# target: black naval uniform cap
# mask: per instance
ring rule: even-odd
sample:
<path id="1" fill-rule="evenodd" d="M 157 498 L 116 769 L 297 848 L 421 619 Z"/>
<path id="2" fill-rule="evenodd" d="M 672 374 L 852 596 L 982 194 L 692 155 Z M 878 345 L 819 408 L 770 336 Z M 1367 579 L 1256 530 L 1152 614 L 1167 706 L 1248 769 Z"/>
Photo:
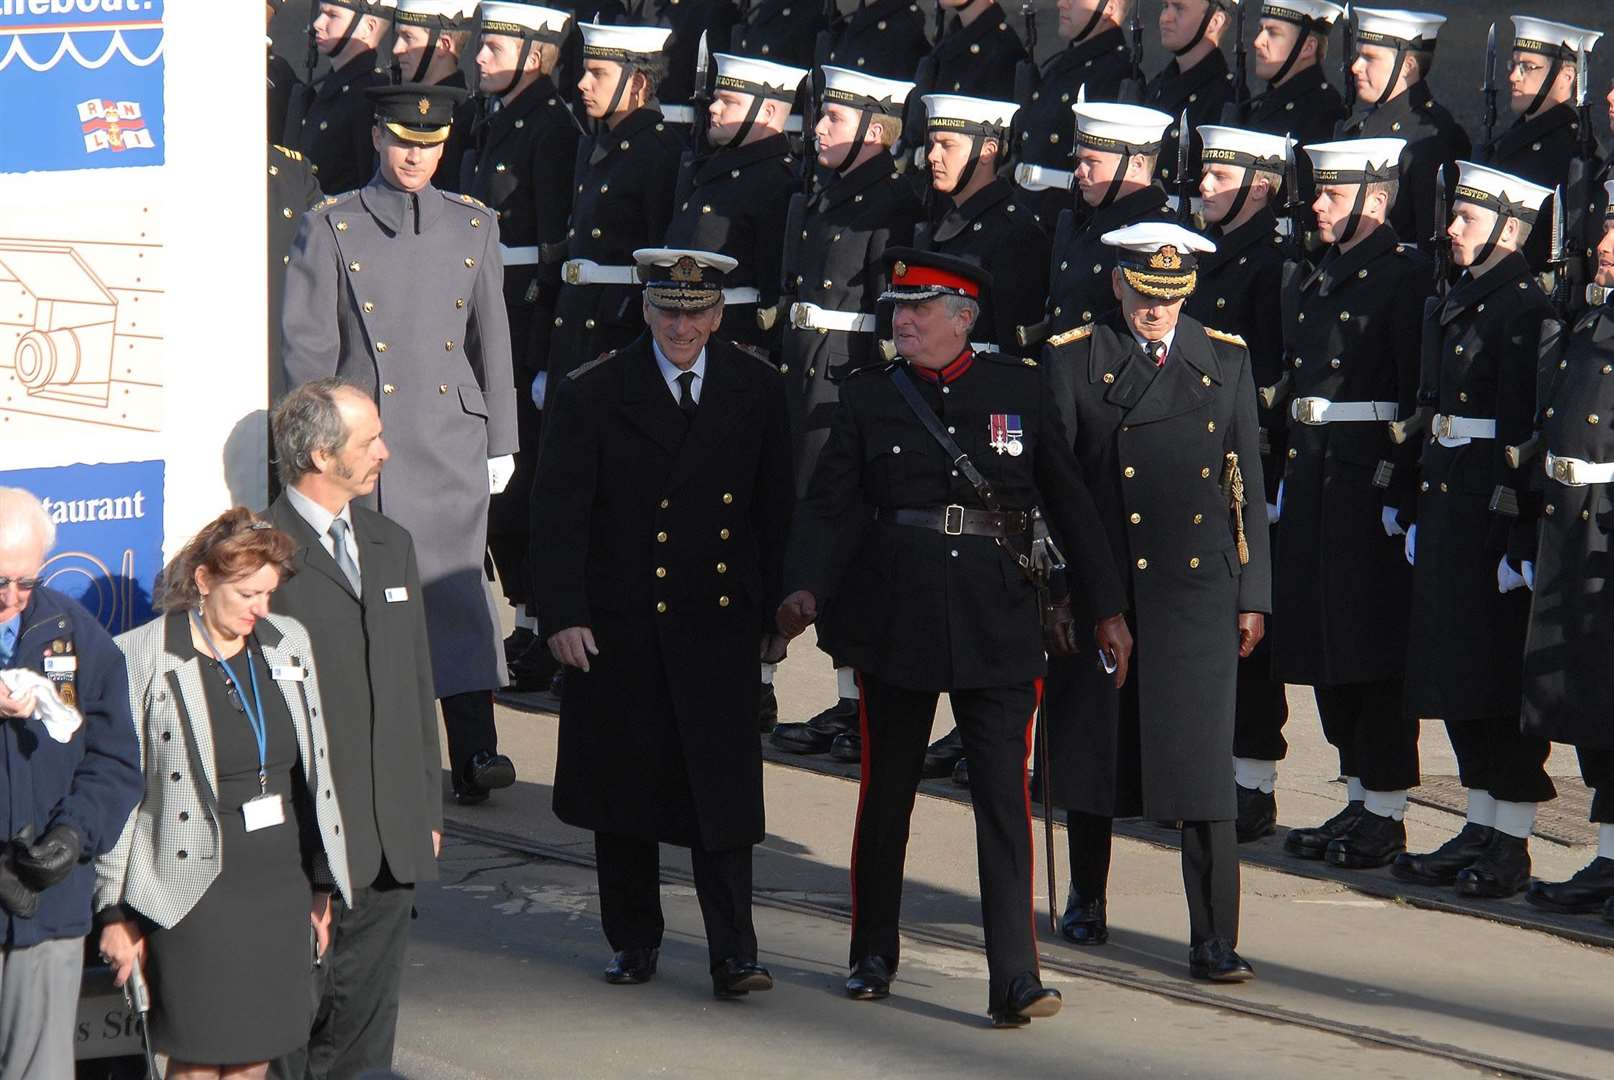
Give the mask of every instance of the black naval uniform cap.
<path id="1" fill-rule="evenodd" d="M 883 262 L 888 274 L 889 286 L 879 299 L 884 302 L 912 303 L 921 302 L 943 296 L 960 296 L 980 302 L 992 287 L 992 275 L 976 262 L 931 251 L 901 247 L 885 249 Z"/>
<path id="2" fill-rule="evenodd" d="M 633 251 L 638 277 L 645 290 L 645 297 L 652 306 L 664 310 L 701 311 L 713 307 L 721 300 L 728 277 L 738 266 L 737 260 L 719 253 L 689 249 L 646 248 Z"/>
<path id="3" fill-rule="evenodd" d="M 449 138 L 455 107 L 467 99 L 468 91 L 457 87 L 416 83 L 367 88 L 364 92 L 374 106 L 376 122 L 404 141 L 428 146 L 441 144 Z"/>

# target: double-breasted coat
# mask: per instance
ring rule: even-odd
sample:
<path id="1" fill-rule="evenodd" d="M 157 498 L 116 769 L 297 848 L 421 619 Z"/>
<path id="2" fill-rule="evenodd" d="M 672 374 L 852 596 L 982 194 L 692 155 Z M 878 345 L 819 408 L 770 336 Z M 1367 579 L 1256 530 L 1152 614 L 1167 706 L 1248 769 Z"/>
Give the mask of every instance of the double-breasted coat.
<path id="1" fill-rule="evenodd" d="M 1154 184 L 1121 197 L 1098 210 L 1083 206 L 1080 218 L 1074 209 L 1062 211 L 1054 233 L 1046 308 L 1051 330 L 1056 333 L 1091 323 L 1119 307 L 1113 288 L 1110 271 L 1115 267 L 1115 249 L 1101 242 L 1105 233 L 1147 220 L 1166 218 L 1166 190 Z"/>
<path id="2" fill-rule="evenodd" d="M 982 301 L 979 319 L 971 339 L 990 342 L 1006 353 L 1024 353 L 1016 338 L 1017 326 L 1039 321 L 1048 286 L 1049 241 L 1033 210 L 1019 201 L 1020 191 L 1001 176 L 960 203 L 945 199 L 946 209 L 938 221 L 921 223 L 915 230 L 915 247 L 977 262 L 993 276 L 991 292 Z"/>
<path id="3" fill-rule="evenodd" d="M 301 152 L 311 163 L 322 190 L 331 196 L 360 188 L 370 181 L 376 166 L 372 134 L 374 110 L 364 91 L 388 83 L 388 76 L 374 50 L 366 50 L 330 72 L 310 86 L 300 86 L 292 99 L 281 140 L 286 147 Z"/>
<path id="4" fill-rule="evenodd" d="M 1026 51 L 1001 5 L 994 2 L 966 26 L 959 18 L 952 18 L 930 51 L 912 72 L 894 77 L 912 79 L 916 87 L 908 96 L 903 122 L 903 144 L 911 151 L 924 146 L 927 116 L 922 97 L 932 93 L 956 94 L 998 101 L 1013 100 L 1015 67 L 1026 58 Z"/>
<path id="5" fill-rule="evenodd" d="M 638 108 L 612 129 L 601 128 L 592 140 L 581 140 L 575 169 L 570 224 L 567 230 L 567 259 L 587 259 L 604 266 L 632 266 L 634 249 L 662 246 L 671 216 L 683 137 L 666 124 L 656 108 Z M 633 285 L 563 285 L 555 305 L 548 368 L 556 379 L 612 349 L 625 346 L 643 330 L 640 289 Z"/>
<path id="6" fill-rule="evenodd" d="M 1398 138 L 1408 141 L 1400 159 L 1398 195 L 1388 220 L 1402 242 L 1428 248 L 1437 228 L 1443 230 L 1449 222 L 1436 220 L 1436 195 L 1439 170 L 1444 165 L 1448 200 L 1457 182 L 1456 160 L 1470 158 L 1471 139 L 1446 108 L 1434 101 L 1426 83 L 1419 81 L 1380 107 L 1359 102 L 1357 110 L 1342 120 L 1335 137 L 1339 139 Z"/>
<path id="7" fill-rule="evenodd" d="M 1305 229 L 1312 228 L 1310 205 L 1316 199 L 1311 157 L 1300 146 L 1330 141 L 1336 128 L 1346 118 L 1347 110 L 1339 93 L 1327 80 L 1321 65 L 1317 64 L 1295 73 L 1282 84 L 1272 85 L 1240 106 L 1234 106 L 1237 114 L 1232 120 L 1232 126 L 1278 135 L 1287 135 L 1297 141 L 1294 159 Z"/>
<path id="8" fill-rule="evenodd" d="M 350 380 L 372 395 L 379 409 L 391 455 L 371 502 L 412 534 L 420 565 L 436 691 L 440 697 L 504 684 L 501 638 L 484 575 L 489 488 L 487 460 L 518 450 L 513 379 L 497 221 L 491 211 L 468 195 L 449 195 L 429 186 L 414 195 L 390 186 L 379 176 L 364 189 L 328 199 L 303 217 L 287 273 L 282 362 L 286 387 L 333 375 Z"/>
<path id="9" fill-rule="evenodd" d="M 846 173 L 833 175 L 808 202 L 794 256 L 792 299 L 832 310 L 875 314 L 887 279 L 881 256 L 887 247 L 908 245 L 923 211 L 910 186 L 902 181 L 889 154 L 883 152 Z M 798 490 L 804 492 L 829 429 L 841 382 L 854 370 L 878 360 L 877 334 L 832 330 L 787 328 L 783 332 L 782 367 L 791 396 L 792 428 L 796 443 Z"/>
<path id="10" fill-rule="evenodd" d="M 1516 517 L 1498 516 L 1490 507 L 1498 487 L 1510 490 L 1516 502 L 1525 479 L 1505 461 L 1504 448 L 1524 443 L 1533 432 L 1541 328 L 1553 315 L 1550 302 L 1534 281 L 1524 257 L 1515 252 L 1477 279 L 1465 278 L 1427 312 L 1424 330 L 1426 362 L 1420 396 L 1444 415 L 1497 420 L 1497 437 L 1449 445 L 1426 433 L 1422 439 L 1420 484 L 1416 500 L 1417 527 L 1405 699 L 1408 714 L 1458 721 L 1513 715 L 1520 692 L 1520 674 L 1529 597 L 1523 588 L 1501 595 L 1496 586 L 1498 563 L 1507 551 Z"/>
<path id="11" fill-rule="evenodd" d="M 1172 194 L 1177 194 L 1178 142 L 1181 132 L 1181 116 L 1185 109 L 1190 133 L 1189 174 L 1196 192 L 1201 170 L 1202 141 L 1198 133 L 1200 125 L 1221 123 L 1224 108 L 1233 98 L 1233 74 L 1223 53 L 1216 49 L 1186 72 L 1180 70 L 1177 59 L 1173 59 L 1146 86 L 1142 104 L 1170 115 L 1174 119 L 1165 132 L 1163 145 L 1156 163 L 1155 178 Z"/>
<path id="12" fill-rule="evenodd" d="M 802 3 L 797 0 L 759 0 L 747 6 L 729 34 L 729 50 L 743 56 L 764 58 L 774 62 L 804 68 L 814 66 L 818 35 L 828 27 L 824 4 Z"/>
<path id="13" fill-rule="evenodd" d="M 399 524 L 361 506 L 350 505 L 354 538 L 358 545 L 361 593 L 356 596 L 348 579 L 284 492 L 268 508 L 267 519 L 296 542 L 295 575 L 283 581 L 270 598 L 273 611 L 296 619 L 307 631 L 319 669 L 332 779 L 343 799 L 346 848 L 353 882 L 367 888 L 377 879 L 383 860 L 394 880 L 407 883 L 436 880 L 438 870 L 430 833 L 443 830 L 441 764 L 437 715 L 420 579 L 412 538 Z"/>
<path id="14" fill-rule="evenodd" d="M 1034 360 L 991 354 L 964 354 L 933 382 L 905 363 L 863 368 L 843 383 L 830 434 L 797 515 L 787 562 L 786 594 L 805 588 L 819 600 L 819 640 L 831 642 L 836 660 L 898 687 L 949 692 L 1029 683 L 1046 672 L 1036 593 L 1012 558 L 991 537 L 912 527 L 876 515 L 900 509 L 935 509 L 950 505 L 986 510 L 980 496 L 921 422 L 890 379 L 893 366 L 906 372 L 921 397 L 991 485 L 1000 508 L 1018 512 L 1040 507 L 1069 564 L 1073 607 L 1096 619 L 1118 614 L 1125 603 L 1105 536 L 1042 370 Z M 1021 453 L 997 452 L 991 442 L 994 415 L 1020 428 Z"/>
<path id="15" fill-rule="evenodd" d="M 924 25 L 924 17 L 914 0 L 859 0 L 858 5 L 837 29 L 825 63 L 888 78 L 907 80 L 912 78 L 919 64 L 931 47 Z"/>
<path id="16" fill-rule="evenodd" d="M 772 366 L 717 339 L 709 340 L 698 408 L 692 422 L 680 411 L 655 360 L 648 335 L 556 382 L 535 489 L 533 562 L 540 620 L 548 630 L 589 626 L 599 649 L 588 671 L 568 670 L 561 710 L 554 804 L 557 817 L 582 828 L 722 851 L 759 842 L 763 836 L 762 771 L 756 728 L 758 655 L 762 633 L 773 631 L 793 495 L 784 381 Z"/>
<path id="17" fill-rule="evenodd" d="M 1310 425 L 1291 420 L 1288 429 L 1274 580 L 1275 619 L 1284 630 L 1272 642 L 1274 676 L 1289 683 L 1335 685 L 1374 682 L 1399 676 L 1405 664 L 1410 582 L 1403 537 L 1386 534 L 1382 509 L 1409 507 L 1417 443 L 1393 444 L 1388 424 L 1377 420 Z M 1429 259 L 1399 242 L 1388 225 L 1377 228 L 1346 253 L 1331 247 L 1314 273 L 1294 276 L 1283 294 L 1284 337 L 1293 397 L 1320 397 L 1332 402 L 1382 402 L 1409 416 L 1418 388 L 1423 299 L 1432 290 Z M 1382 462 L 1389 466 L 1388 487 L 1377 486 Z"/>
<path id="18" fill-rule="evenodd" d="M 1125 587 L 1136 644 L 1128 688 L 1120 690 L 1089 654 L 1057 659 L 1050 665 L 1045 719 L 1055 761 L 1053 797 L 1062 806 L 1093 814 L 1191 820 L 1226 820 L 1236 815 L 1235 791 L 1227 762 L 1232 752 L 1240 612 L 1270 612 L 1270 563 L 1258 448 L 1255 389 L 1248 355 L 1238 337 L 1208 330 L 1191 317 L 1180 318 L 1163 366 L 1147 358 L 1119 315 L 1051 339 L 1044 352 L 1055 400 L 1070 431 Z M 1223 484 L 1228 454 L 1236 454 L 1246 487 L 1243 514 L 1249 563 L 1240 563 L 1235 516 Z"/>
<path id="19" fill-rule="evenodd" d="M 665 246 L 721 253 L 737 260 L 739 265 L 726 277 L 729 288 L 755 287 L 761 298 L 756 304 L 726 304 L 718 337 L 755 346 L 776 354 L 780 330 L 776 321 L 768 330 L 760 326 L 757 313 L 777 306 L 780 294 L 785 224 L 791 197 L 802 185 L 796 171 L 797 163 L 785 134 L 774 134 L 739 147 L 724 147 L 691 161 L 680 173 L 672 216 L 666 230 Z"/>
<path id="20" fill-rule="evenodd" d="M 1614 504 L 1608 483 L 1570 486 L 1546 473 L 1543 455 L 1531 464 L 1541 486 L 1541 512 L 1530 615 L 1524 655 L 1522 725 L 1525 733 L 1579 746 L 1614 750 L 1614 682 L 1607 659 L 1614 654 L 1614 591 L 1607 580 L 1613 560 Z M 1544 448 L 1553 455 L 1595 463 L 1614 462 L 1614 444 L 1609 421 L 1614 415 L 1614 313 L 1600 305 L 1581 317 L 1565 350 L 1551 362 L 1555 379 L 1542 412 Z"/>
<path id="21" fill-rule="evenodd" d="M 1580 145 L 1579 123 L 1576 109 L 1568 104 L 1557 104 L 1531 117 L 1521 117 L 1480 150 L 1480 160 L 1499 170 L 1549 188 L 1562 189 L 1567 197 L 1579 195 L 1579 190 L 1571 191 L 1570 165 L 1577 157 Z M 1551 231 L 1547 214 L 1555 210 L 1549 201 L 1543 205 L 1540 226 L 1533 230 L 1523 249 L 1531 268 L 1538 273 L 1547 269 Z M 1567 205 L 1575 208 L 1578 198 Z"/>

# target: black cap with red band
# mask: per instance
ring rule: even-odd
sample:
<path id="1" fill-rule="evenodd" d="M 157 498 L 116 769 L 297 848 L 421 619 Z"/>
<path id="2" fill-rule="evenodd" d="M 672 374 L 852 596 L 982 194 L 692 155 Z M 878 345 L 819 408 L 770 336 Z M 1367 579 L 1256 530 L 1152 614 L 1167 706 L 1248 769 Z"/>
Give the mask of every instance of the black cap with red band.
<path id="1" fill-rule="evenodd" d="M 911 248 L 889 248 L 882 255 L 888 275 L 889 285 L 880 297 L 880 301 L 913 303 L 950 295 L 981 301 L 992 285 L 992 277 L 982 266 L 969 260 Z"/>

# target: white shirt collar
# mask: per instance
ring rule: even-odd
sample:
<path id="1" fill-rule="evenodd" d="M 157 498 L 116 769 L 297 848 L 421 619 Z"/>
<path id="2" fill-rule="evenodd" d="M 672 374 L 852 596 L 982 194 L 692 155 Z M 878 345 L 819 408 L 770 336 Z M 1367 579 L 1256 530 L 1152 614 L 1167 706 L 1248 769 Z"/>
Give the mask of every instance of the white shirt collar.
<path id="1" fill-rule="evenodd" d="M 678 377 L 683 371 L 666 358 L 659 345 L 652 336 L 653 355 L 675 401 L 680 397 Z M 698 403 L 700 399 L 707 357 L 707 350 L 703 347 L 693 364 L 688 370 L 693 371 L 695 376 L 691 386 L 691 394 Z"/>
<path id="2" fill-rule="evenodd" d="M 287 486 L 286 491 L 289 501 L 301 517 L 306 521 L 329 551 L 330 544 L 328 534 L 332 522 L 339 517 L 349 525 L 349 536 L 352 536 L 352 522 L 350 504 L 345 504 L 340 513 L 334 515 L 293 486 Z"/>

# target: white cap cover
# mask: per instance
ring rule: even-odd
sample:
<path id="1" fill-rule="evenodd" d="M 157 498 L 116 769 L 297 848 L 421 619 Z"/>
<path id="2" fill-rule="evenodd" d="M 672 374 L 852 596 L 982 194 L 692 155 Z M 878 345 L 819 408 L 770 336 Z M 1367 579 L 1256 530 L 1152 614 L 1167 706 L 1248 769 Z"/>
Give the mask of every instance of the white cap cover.
<path id="1" fill-rule="evenodd" d="M 1409 47 L 1419 51 L 1433 51 L 1439 31 L 1447 20 L 1445 16 L 1431 13 L 1394 9 L 1355 8 L 1354 13 L 1357 19 L 1356 40 L 1360 43 L 1394 48 Z"/>
<path id="2" fill-rule="evenodd" d="M 824 65 L 822 69 L 825 80 L 823 100 L 826 104 L 835 104 L 864 111 L 873 111 L 885 115 L 900 116 L 907 98 L 915 87 L 914 83 L 878 77 L 839 67 Z"/>
<path id="3" fill-rule="evenodd" d="M 1353 184 L 1383 182 L 1397 179 L 1400 159 L 1407 144 L 1406 139 L 1368 138 L 1306 145 L 1304 149 L 1313 162 L 1315 184 Z"/>
<path id="4" fill-rule="evenodd" d="M 1197 130 L 1203 142 L 1202 162 L 1206 164 L 1221 163 L 1245 167 L 1259 166 L 1274 171 L 1281 171 L 1287 158 L 1289 149 L 1297 142 L 1284 136 L 1231 127 L 1214 125 L 1200 125 Z"/>
<path id="5" fill-rule="evenodd" d="M 1577 48 L 1589 53 L 1602 36 L 1602 32 L 1575 27 L 1567 24 L 1531 17 L 1511 15 L 1515 30 L 1512 48 L 1519 51 L 1528 51 L 1569 60 L 1575 60 Z"/>
<path id="6" fill-rule="evenodd" d="M 1344 8 L 1326 0 L 1266 0 L 1261 7 L 1261 17 L 1277 19 L 1305 26 L 1320 24 L 1324 27 L 1331 27 L 1333 23 L 1345 14 Z"/>
<path id="7" fill-rule="evenodd" d="M 922 98 L 927 114 L 927 130 L 953 130 L 976 134 L 996 134 L 1008 128 L 1019 105 L 1013 102 L 999 101 L 949 94 L 927 94 Z"/>
<path id="8" fill-rule="evenodd" d="M 1459 177 L 1454 196 L 1455 200 L 1469 202 L 1497 213 L 1519 218 L 1527 223 L 1532 223 L 1548 197 L 1554 193 L 1551 189 L 1490 167 L 1467 161 L 1458 160 Z"/>
<path id="9" fill-rule="evenodd" d="M 506 0 L 485 0 L 481 5 L 481 33 L 519 37 L 530 36 L 554 43 L 562 39 L 572 16 L 570 12 L 526 3 L 517 3 Z"/>
<path id="10" fill-rule="evenodd" d="M 1080 102 L 1072 106 L 1076 121 L 1078 144 L 1103 151 L 1122 153 L 1150 152 L 1159 148 L 1165 131 L 1173 122 L 1173 118 L 1164 112 L 1137 105 L 1100 102 Z"/>
<path id="11" fill-rule="evenodd" d="M 584 40 L 583 54 L 586 59 L 601 59 L 627 64 L 659 57 L 673 31 L 669 28 L 656 26 L 610 25 L 582 22 L 578 24 Z"/>
<path id="12" fill-rule="evenodd" d="M 717 52 L 713 56 L 717 71 L 715 85 L 718 90 L 727 90 L 737 93 L 789 100 L 793 99 L 800 84 L 809 74 L 807 70 L 765 60 Z"/>

